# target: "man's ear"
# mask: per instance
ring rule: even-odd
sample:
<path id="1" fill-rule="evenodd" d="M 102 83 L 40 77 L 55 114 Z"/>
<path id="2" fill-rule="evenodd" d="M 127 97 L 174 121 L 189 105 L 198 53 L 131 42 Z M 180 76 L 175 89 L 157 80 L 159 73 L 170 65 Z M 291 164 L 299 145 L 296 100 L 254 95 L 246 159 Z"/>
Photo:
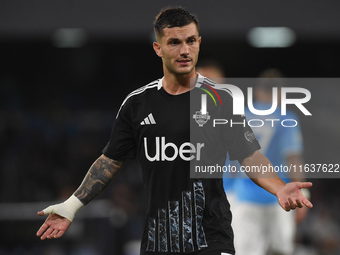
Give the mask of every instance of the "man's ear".
<path id="1" fill-rule="evenodd" d="M 153 42 L 153 46 L 154 50 L 159 57 L 163 57 L 163 56 L 160 45 L 158 42 Z"/>

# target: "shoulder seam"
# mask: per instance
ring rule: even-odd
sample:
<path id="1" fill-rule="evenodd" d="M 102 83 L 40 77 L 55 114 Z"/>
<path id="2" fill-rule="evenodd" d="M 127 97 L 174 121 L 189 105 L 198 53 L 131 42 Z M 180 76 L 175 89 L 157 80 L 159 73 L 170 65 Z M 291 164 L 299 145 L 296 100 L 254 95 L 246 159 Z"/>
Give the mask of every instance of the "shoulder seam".
<path id="1" fill-rule="evenodd" d="M 217 90 L 221 90 L 227 92 L 232 98 L 232 92 L 226 87 L 222 85 L 224 84 L 220 84 L 215 82 L 211 80 L 206 77 L 204 77 L 202 84 L 202 85 L 206 83 L 208 85 L 212 87 Z"/>
<path id="2" fill-rule="evenodd" d="M 143 92 L 148 89 L 153 88 L 158 86 L 159 79 L 154 81 L 148 84 L 133 91 L 129 94 L 126 97 L 122 103 L 117 113 L 116 118 L 116 120 L 119 114 L 121 109 L 126 102 L 129 98 L 142 93 Z"/>

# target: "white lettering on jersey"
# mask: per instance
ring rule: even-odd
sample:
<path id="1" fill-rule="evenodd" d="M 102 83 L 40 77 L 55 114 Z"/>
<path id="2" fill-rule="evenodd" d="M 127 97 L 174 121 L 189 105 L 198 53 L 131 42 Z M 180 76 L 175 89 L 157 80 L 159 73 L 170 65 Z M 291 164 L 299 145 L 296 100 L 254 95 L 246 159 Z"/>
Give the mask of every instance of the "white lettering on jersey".
<path id="1" fill-rule="evenodd" d="M 194 159 L 195 155 L 187 155 L 190 154 L 196 154 L 196 159 L 198 161 L 200 160 L 201 154 L 201 150 L 204 146 L 204 143 L 197 143 L 197 144 L 196 148 L 195 145 L 189 142 L 186 142 L 179 146 L 179 149 L 174 143 L 170 142 L 166 143 L 165 141 L 165 137 L 155 137 L 155 140 L 156 152 L 154 156 L 150 156 L 148 152 L 147 139 L 147 137 L 144 137 L 144 149 L 146 158 L 150 161 L 174 161 L 177 157 L 179 155 L 181 159 L 185 160 L 186 161 L 190 161 Z M 171 148 L 168 152 L 166 154 L 166 148 Z M 172 150 L 172 156 L 170 152 L 172 148 Z"/>

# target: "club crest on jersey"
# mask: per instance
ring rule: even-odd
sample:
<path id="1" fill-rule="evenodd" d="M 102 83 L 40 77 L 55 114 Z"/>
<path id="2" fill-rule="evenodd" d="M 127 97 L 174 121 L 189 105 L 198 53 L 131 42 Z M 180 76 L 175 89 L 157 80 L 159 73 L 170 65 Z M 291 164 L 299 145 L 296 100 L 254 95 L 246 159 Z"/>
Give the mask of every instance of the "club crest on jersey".
<path id="1" fill-rule="evenodd" d="M 256 141 L 256 137 L 254 133 L 249 131 L 247 131 L 244 135 L 247 141 L 251 142 L 252 143 L 255 139 Z"/>
<path id="2" fill-rule="evenodd" d="M 196 112 L 193 116 L 193 117 L 198 125 L 200 126 L 198 127 L 203 127 L 203 126 L 210 118 L 210 116 L 207 111 L 204 115 L 202 112 L 203 111 L 196 111 Z"/>

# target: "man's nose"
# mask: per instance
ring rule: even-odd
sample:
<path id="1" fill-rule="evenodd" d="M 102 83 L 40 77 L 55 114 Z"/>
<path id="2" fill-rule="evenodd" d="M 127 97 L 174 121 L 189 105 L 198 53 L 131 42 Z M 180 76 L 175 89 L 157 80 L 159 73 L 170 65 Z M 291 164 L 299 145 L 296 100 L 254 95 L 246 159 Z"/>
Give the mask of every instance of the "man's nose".
<path id="1" fill-rule="evenodd" d="M 180 55 L 189 55 L 189 47 L 185 42 L 181 44 L 180 49 Z"/>

